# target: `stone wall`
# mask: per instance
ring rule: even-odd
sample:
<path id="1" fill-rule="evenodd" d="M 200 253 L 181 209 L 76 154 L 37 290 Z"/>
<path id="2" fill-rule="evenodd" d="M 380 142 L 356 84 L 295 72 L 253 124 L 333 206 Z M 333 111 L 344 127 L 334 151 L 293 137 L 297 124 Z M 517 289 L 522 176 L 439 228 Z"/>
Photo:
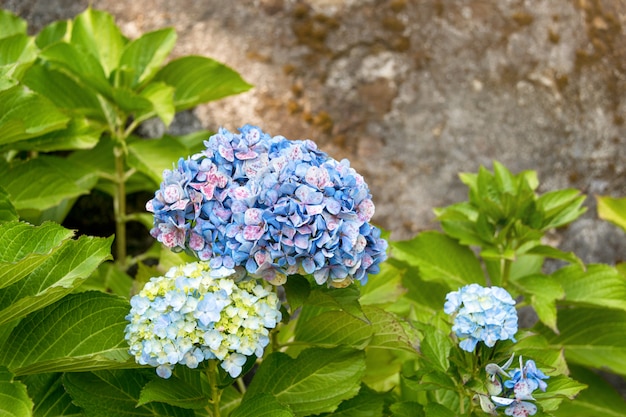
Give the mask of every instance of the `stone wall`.
<path id="1" fill-rule="evenodd" d="M 222 125 L 232 130 L 245 123 L 256 124 L 272 135 L 281 134 L 291 139 L 311 138 L 336 159 L 347 157 L 369 183 L 378 209 L 374 221 L 393 232 L 393 238 L 407 238 L 425 229 L 436 227 L 431 209 L 464 199 L 467 192 L 456 176 L 459 171 L 476 171 L 480 164 L 488 166 L 497 159 L 515 172 L 526 169 L 538 169 L 542 191 L 571 186 L 590 194 L 626 195 L 626 35 L 626 2 L 617 0 L 256 0 L 168 0 L 92 0 L 92 6 L 113 13 L 126 36 L 132 37 L 165 26 L 174 26 L 180 35 L 174 55 L 199 54 L 216 58 L 240 72 L 255 88 L 247 93 L 195 109 L 198 124 L 213 130 Z M 593 197 L 588 199 L 589 214 L 556 237 L 564 249 L 575 250 L 586 260 L 611 262 L 626 259 L 626 237 L 622 231 L 596 219 Z M 27 19 L 34 31 L 51 20 L 73 16 L 86 8 L 88 1 L 54 0 L 0 0 L 0 4 Z"/>

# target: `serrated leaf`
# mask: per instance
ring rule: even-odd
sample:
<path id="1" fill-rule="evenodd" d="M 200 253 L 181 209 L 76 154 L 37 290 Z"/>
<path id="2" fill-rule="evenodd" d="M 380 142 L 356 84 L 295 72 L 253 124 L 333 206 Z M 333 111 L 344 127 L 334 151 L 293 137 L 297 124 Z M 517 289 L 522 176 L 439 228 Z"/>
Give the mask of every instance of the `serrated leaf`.
<path id="1" fill-rule="evenodd" d="M 69 240 L 63 243 L 62 247 L 35 269 L 28 277 L 0 290 L 0 324 L 19 318 L 53 303 L 61 298 L 79 286 L 96 268 L 103 261 L 110 258 L 110 249 L 112 238 L 107 239 L 82 236 L 77 240 Z"/>
<path id="2" fill-rule="evenodd" d="M 146 404 L 138 407 L 137 402 L 141 389 L 147 381 L 145 373 L 134 371 L 119 371 L 107 371 L 72 373 L 65 374 L 63 380 L 64 385 L 76 404 L 82 408 L 86 417 L 133 417 L 144 416 L 149 417 L 156 416 L 191 417 L 195 415 L 193 411 L 171 406 L 167 404 L 155 402 Z"/>
<path id="3" fill-rule="evenodd" d="M 241 405 L 234 410 L 230 415 L 230 417 L 294 417 L 295 415 L 288 406 L 282 404 L 272 395 L 264 393 L 260 393 L 241 402 Z"/>
<path id="4" fill-rule="evenodd" d="M 309 306 L 305 306 L 300 314 L 296 328 L 295 335 L 297 341 L 324 346 L 343 345 L 353 347 L 359 349 L 363 349 L 368 343 L 372 336 L 372 327 L 367 323 L 343 311 L 327 311 L 319 313 L 317 308 Z M 314 310 L 316 313 L 309 313 Z"/>
<path id="5" fill-rule="evenodd" d="M 443 280 L 453 289 L 471 283 L 478 283 L 484 286 L 485 278 L 480 263 L 470 249 L 461 245 L 456 241 L 438 232 L 425 232 L 420 234 L 414 239 L 407 241 L 392 242 L 392 256 L 398 259 L 419 267 L 421 278 L 425 280 Z"/>
<path id="6" fill-rule="evenodd" d="M 187 56 L 171 61 L 156 74 L 155 80 L 162 81 L 175 88 L 174 103 L 177 111 L 185 110 L 200 104 L 249 90 L 252 86 L 244 81 L 239 74 L 227 66 L 209 58 L 198 56 Z"/>
<path id="7" fill-rule="evenodd" d="M 29 398 L 26 387 L 23 383 L 13 380 L 13 374 L 7 370 L 4 366 L 0 366 L 0 415 L 10 417 L 32 417 L 33 401 Z"/>
<path id="8" fill-rule="evenodd" d="M 73 236 L 73 232 L 55 223 L 47 222 L 37 227 L 27 223 L 14 221 L 0 225 L 0 247 L 4 248 L 0 256 L 0 289 L 9 286 L 25 277 L 40 265 L 50 256 L 52 251 L 58 248 L 61 243 Z"/>
<path id="9" fill-rule="evenodd" d="M 534 245 L 529 249 L 523 252 L 522 254 L 529 255 L 538 255 L 554 259 L 562 260 L 576 265 L 581 269 L 585 269 L 585 266 L 581 259 L 573 252 L 565 252 L 551 246 L 538 244 L 540 245 Z"/>
<path id="10" fill-rule="evenodd" d="M 571 266 L 563 268 L 555 272 L 552 276 L 563 288 L 565 292 L 565 303 L 572 303 L 582 305 L 591 305 L 626 310 L 626 278 L 616 269 L 608 265 L 598 264 L 588 265 L 586 271 L 580 269 L 575 266 Z"/>
<path id="11" fill-rule="evenodd" d="M 556 335 L 546 328 L 539 327 L 539 331 L 548 341 L 551 347 L 555 349 L 563 348 L 568 362 L 572 362 L 601 369 L 607 369 L 626 376 L 626 347 L 624 343 L 624 334 L 626 334 L 626 311 L 609 309 L 577 307 L 558 310 L 558 319 L 560 335 Z"/>
<path id="12" fill-rule="evenodd" d="M 26 317 L 15 327 L 0 354 L 1 362 L 6 364 L 14 372 L 19 375 L 48 372 L 93 370 L 105 367 L 109 368 L 134 366 L 134 362 L 129 361 L 128 346 L 124 338 L 124 329 L 127 324 L 125 318 L 129 310 L 128 301 L 119 297 L 97 292 L 86 292 L 77 294 L 72 294 Z"/>
<path id="13" fill-rule="evenodd" d="M 416 330 L 410 326 L 410 324 L 403 319 L 395 314 L 373 306 L 363 306 L 364 311 L 371 324 L 371 328 L 373 332 L 373 336 L 369 342 L 368 347 L 376 348 L 380 348 L 404 351 L 415 354 L 419 345 L 418 334 Z"/>
<path id="14" fill-rule="evenodd" d="M 30 209 L 39 211 L 56 206 L 64 200 L 88 193 L 93 183 L 90 179 L 95 180 L 96 173 L 90 170 L 88 166 L 73 162 L 67 159 L 51 156 L 42 155 L 37 158 L 15 163 L 11 166 L 0 164 L 0 186 L 4 187 L 11 196 L 11 200 L 18 211 L 26 209 Z"/>
<path id="15" fill-rule="evenodd" d="M 71 42 L 81 48 L 99 61 L 107 77 L 118 66 L 123 49 L 127 42 L 116 25 L 112 16 L 104 11 L 100 11 L 88 8 L 74 19 L 74 23 L 72 27 Z"/>
<path id="16" fill-rule="evenodd" d="M 180 379 L 174 376 L 167 380 L 159 378 L 152 380 L 145 385 L 141 392 L 137 405 L 141 406 L 151 402 L 160 402 L 187 409 L 201 409 L 206 407 L 209 402 L 209 398 L 204 395 L 199 386 L 191 385 Z"/>
<path id="17" fill-rule="evenodd" d="M 174 29 L 167 28 L 144 34 L 126 45 L 122 53 L 119 64 L 121 68 L 127 67 L 133 70 L 134 77 L 129 87 L 132 87 L 150 80 L 158 70 L 160 66 L 170 53 L 176 42 L 176 33 Z"/>
<path id="18" fill-rule="evenodd" d="M 35 374 L 22 377 L 21 380 L 27 386 L 28 392 L 34 402 L 33 417 L 78 417 L 82 414 L 80 408 L 73 404 L 71 398 L 62 385 L 62 373 L 45 373 L 43 374 Z"/>
<path id="19" fill-rule="evenodd" d="M 166 138 L 151 140 L 136 140 L 129 145 L 129 154 L 128 161 L 129 165 L 147 175 L 158 184 L 162 181 L 163 170 L 167 169 L 171 170 L 177 163 L 180 158 L 186 158 L 189 154 L 189 150 L 172 136 Z"/>
<path id="20" fill-rule="evenodd" d="M 606 196 L 596 196 L 597 204 L 598 216 L 602 219 L 606 220 L 618 226 L 626 232 L 626 198 L 614 198 Z"/>
<path id="21" fill-rule="evenodd" d="M 302 351 L 298 357 L 294 359 L 281 352 L 274 352 L 264 359 L 246 393 L 244 397 L 244 401 L 260 393 L 272 394 L 281 403 L 290 407 L 296 416 L 302 416 L 334 411 L 342 401 L 354 397 L 359 391 L 361 378 L 365 371 L 365 360 L 363 352 L 345 348 L 338 347 L 329 349 L 317 348 L 312 348 Z"/>
<path id="22" fill-rule="evenodd" d="M 0 145 L 8 144 L 40 135 L 56 130 L 64 128 L 71 119 L 62 113 L 47 99 L 19 85 L 13 87 L 0 92 Z"/>
<path id="23" fill-rule="evenodd" d="M 556 301 L 564 298 L 565 292 L 559 282 L 551 277 L 540 274 L 536 274 L 528 276 L 521 277 L 513 281 L 529 299 L 530 303 L 541 321 L 558 334 Z"/>
<path id="24" fill-rule="evenodd" d="M 626 416 L 626 400 L 608 383 L 602 377 L 588 369 L 577 366 L 571 366 L 571 373 L 572 377 L 588 386 L 574 400 L 564 400 L 558 409 L 551 413 L 556 417 L 568 417 L 572 416 L 581 417 L 595 417 L 599 416 L 616 417 L 622 417 Z"/>
<path id="25" fill-rule="evenodd" d="M 426 359 L 431 363 L 435 370 L 443 372 L 447 372 L 450 365 L 449 359 L 448 358 L 450 350 L 453 346 L 453 345 L 448 335 L 432 326 L 423 326 L 422 329 L 424 336 L 420 344 L 420 350 L 425 359 Z"/>

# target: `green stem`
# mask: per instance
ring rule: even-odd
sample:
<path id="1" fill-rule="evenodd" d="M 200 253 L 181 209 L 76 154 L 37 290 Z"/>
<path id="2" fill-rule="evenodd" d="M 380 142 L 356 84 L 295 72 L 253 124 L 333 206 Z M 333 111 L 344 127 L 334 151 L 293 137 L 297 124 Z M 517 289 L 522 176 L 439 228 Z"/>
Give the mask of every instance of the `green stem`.
<path id="1" fill-rule="evenodd" d="M 501 284 L 503 288 L 506 288 L 507 283 L 510 276 L 512 261 L 506 259 L 502 261 L 501 268 Z"/>
<path id="2" fill-rule="evenodd" d="M 115 178 L 114 211 L 116 227 L 116 235 L 117 263 L 124 271 L 126 268 L 126 259 L 127 255 L 126 246 L 126 199 L 124 163 L 125 162 L 124 151 L 119 145 L 114 148 L 115 166 Z"/>
<path id="3" fill-rule="evenodd" d="M 210 386 L 211 392 L 211 399 L 209 400 L 211 407 L 211 411 L 212 417 L 220 417 L 221 414 L 220 409 L 220 403 L 222 391 L 218 386 L 217 380 L 218 378 L 218 370 L 217 368 L 218 364 L 218 360 L 209 360 L 209 362 L 207 370 L 207 374 Z"/>

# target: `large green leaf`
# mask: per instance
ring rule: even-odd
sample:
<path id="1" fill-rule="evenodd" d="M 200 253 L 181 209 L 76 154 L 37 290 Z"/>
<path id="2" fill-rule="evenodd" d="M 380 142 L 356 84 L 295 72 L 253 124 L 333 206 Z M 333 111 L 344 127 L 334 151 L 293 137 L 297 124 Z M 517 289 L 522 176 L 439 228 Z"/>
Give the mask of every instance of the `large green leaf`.
<path id="1" fill-rule="evenodd" d="M 365 385 L 362 385 L 358 395 L 341 403 L 335 412 L 331 414 L 323 414 L 324 417 L 328 416 L 339 417 L 378 417 L 383 415 L 384 395 L 376 392 L 370 389 Z"/>
<path id="2" fill-rule="evenodd" d="M 62 385 L 62 373 L 45 373 L 43 374 L 35 374 L 22 377 L 21 380 L 27 386 L 29 394 L 33 400 L 35 406 L 33 410 L 33 417 L 81 417 L 81 410 L 77 406 L 73 404 L 71 398 Z"/>
<path id="3" fill-rule="evenodd" d="M 26 223 L 14 221 L 0 225 L 0 247 L 4 248 L 0 256 L 0 289 L 9 286 L 25 277 L 46 260 L 50 255 L 52 251 L 58 249 L 61 243 L 73 236 L 73 232 L 55 223 L 47 222 L 40 226 L 36 227 Z"/>
<path id="4" fill-rule="evenodd" d="M 106 368 L 134 366 L 134 362 L 129 362 L 128 346 L 124 338 L 124 329 L 127 324 L 125 318 L 129 310 L 128 301 L 119 297 L 99 292 L 86 292 L 77 294 L 72 294 L 24 318 L 12 332 L 0 354 L 1 362 L 18 375 L 25 374 L 65 371 L 82 371 Z"/>
<path id="5" fill-rule="evenodd" d="M 30 67 L 37 57 L 38 50 L 34 43 L 34 39 L 24 34 L 17 34 L 9 37 L 0 39 L 0 66 L 6 73 L 9 76 L 16 80 L 21 78 L 25 70 Z"/>
<path id="6" fill-rule="evenodd" d="M 7 149 L 45 152 L 64 151 L 93 148 L 99 141 L 105 126 L 100 123 L 94 123 L 86 118 L 78 117 L 73 117 L 65 129 L 57 130 L 30 139 L 22 140 L 0 148 L 0 150 Z"/>
<path id="7" fill-rule="evenodd" d="M 258 394 L 263 393 L 271 394 L 281 403 L 290 407 L 296 416 L 302 416 L 334 411 L 341 402 L 356 395 L 359 391 L 361 378 L 365 370 L 364 352 L 346 348 L 338 347 L 333 349 L 313 348 L 302 351 L 298 357 L 294 359 L 281 352 L 275 352 L 269 355 L 262 363 L 257 372 L 244 397 L 244 402 Z"/>
<path id="8" fill-rule="evenodd" d="M 626 400 L 620 395 L 615 390 L 609 383 L 600 376 L 588 369 L 578 366 L 570 366 L 571 376 L 577 380 L 588 385 L 575 399 L 562 401 L 558 410 L 552 412 L 555 417 L 568 417 L 572 416 L 581 417 L 595 417 L 599 416 L 616 417 L 626 417 Z"/>
<path id="9" fill-rule="evenodd" d="M 552 276 L 562 287 L 565 292 L 565 303 L 573 303 L 583 305 L 590 305 L 626 310 L 626 278 L 615 268 L 608 265 L 594 264 L 587 267 L 586 271 L 574 266 L 565 267 L 555 272 Z"/>
<path id="10" fill-rule="evenodd" d="M 147 85 L 145 89 L 144 88 L 140 95 L 150 101 L 152 105 L 151 110 L 145 113 L 136 113 L 136 120 L 145 120 L 155 115 L 160 118 L 163 123 L 167 126 L 169 126 L 174 118 L 175 114 L 175 109 L 173 101 L 174 88 L 162 82 L 154 82 Z"/>
<path id="11" fill-rule="evenodd" d="M 178 366 L 175 370 L 174 375 L 168 379 L 156 378 L 147 383 L 142 390 L 137 405 L 140 406 L 152 402 L 160 402 L 187 409 L 204 409 L 209 403 L 210 398 L 203 393 L 203 385 L 209 385 L 202 378 L 202 373 L 199 371 L 194 371 L 184 366 Z M 205 391 L 210 391 L 207 386 Z"/>
<path id="12" fill-rule="evenodd" d="M 363 306 L 364 312 L 371 323 L 371 328 L 373 332 L 373 336 L 369 342 L 368 347 L 405 351 L 416 355 L 419 343 L 417 331 L 408 322 L 394 314 L 374 306 Z"/>
<path id="13" fill-rule="evenodd" d="M 564 298 L 565 292 L 559 282 L 551 277 L 541 274 L 534 274 L 532 275 L 523 277 L 513 280 L 514 285 L 521 289 L 521 291 L 527 298 L 537 314 L 539 319 L 546 325 L 551 328 L 554 332 L 558 332 L 557 323 L 557 316 L 556 301 Z"/>
<path id="14" fill-rule="evenodd" d="M 372 336 L 372 327 L 367 323 L 343 311 L 325 311 L 320 313 L 319 308 L 308 306 L 304 306 L 299 317 L 295 333 L 296 341 L 325 346 L 341 345 L 350 346 L 359 349 L 365 348 Z"/>
<path id="15" fill-rule="evenodd" d="M 362 305 L 387 305 L 395 302 L 408 291 L 402 284 L 403 271 L 389 262 L 386 262 L 381 265 L 380 273 L 369 276 L 367 284 L 360 288 L 361 295 L 359 300 Z"/>
<path id="16" fill-rule="evenodd" d="M 107 77 L 118 66 L 123 49 L 127 42 L 116 25 L 112 16 L 105 12 L 89 8 L 75 18 L 71 35 L 71 42 L 97 59 L 100 63 Z"/>
<path id="17" fill-rule="evenodd" d="M 172 28 L 167 28 L 144 34 L 140 37 L 127 44 L 122 53 L 119 64 L 119 68 L 127 68 L 132 70 L 133 78 L 129 86 L 132 87 L 150 80 L 158 70 L 171 51 L 176 41 L 176 32 Z"/>
<path id="18" fill-rule="evenodd" d="M 0 92 L 0 145 L 7 144 L 30 138 L 56 130 L 64 128 L 70 119 L 62 113 L 47 99 L 22 86 L 18 85 Z"/>
<path id="19" fill-rule="evenodd" d="M 313 289 L 306 300 L 305 304 L 317 307 L 321 307 L 336 310 L 342 310 L 358 319 L 368 322 L 367 318 L 363 312 L 359 300 L 359 289 L 354 285 L 344 288 L 331 288 L 318 286 Z"/>
<path id="20" fill-rule="evenodd" d="M 3 38 L 17 34 L 26 34 L 27 26 L 26 21 L 15 15 L 7 10 L 0 10 L 0 38 Z"/>
<path id="21" fill-rule="evenodd" d="M 626 333 L 626 311 L 609 309 L 597 308 L 575 307 L 577 308 L 565 308 L 558 311 L 559 335 L 544 327 L 539 327 L 541 334 L 545 336 L 552 348 L 556 349 L 563 348 L 568 362 L 572 362 L 601 369 L 606 369 L 626 376 L 626 346 L 623 341 Z"/>
<path id="22" fill-rule="evenodd" d="M 425 280 L 442 280 L 453 288 L 457 288 L 470 283 L 485 284 L 485 278 L 479 261 L 469 248 L 461 245 L 456 241 L 438 232 L 425 232 L 420 234 L 414 239 L 407 241 L 392 242 L 392 256 L 409 264 L 418 266 L 421 278 Z"/>
<path id="23" fill-rule="evenodd" d="M 193 410 L 188 410 L 157 402 L 153 402 L 139 406 L 137 404 L 142 387 L 146 384 L 147 380 L 145 373 L 134 371 L 107 371 L 72 373 L 66 373 L 63 379 L 63 383 L 77 405 L 81 407 L 86 417 L 139 417 L 143 416 L 150 417 L 154 416 L 191 417 L 195 416 Z"/>
<path id="24" fill-rule="evenodd" d="M 3 365 L 0 369 L 0 416 L 15 417 L 32 417 L 33 401 L 29 398 L 26 387 L 23 383 L 13 380 L 13 376 Z"/>
<path id="25" fill-rule="evenodd" d="M 243 401 L 239 407 L 234 410 L 230 417 L 291 417 L 295 416 L 288 406 L 282 404 L 272 395 L 265 393 L 260 393 Z"/>
<path id="26" fill-rule="evenodd" d="M 51 304 L 60 299 L 77 287 L 96 269 L 99 264 L 110 257 L 110 249 L 112 238 L 107 239 L 82 236 L 77 240 L 70 240 L 66 242 L 31 273 L 28 277 L 0 290 L 0 324 L 5 323 L 24 316 Z"/>
<path id="27" fill-rule="evenodd" d="M 25 161 L 17 161 L 11 165 L 0 163 L 0 185 L 11 195 L 11 199 L 17 211 L 26 209 L 41 210 L 56 206 L 66 199 L 76 197 L 89 192 L 95 181 L 97 173 L 90 170 L 88 165 L 73 162 L 67 159 L 53 156 L 42 155 L 36 158 Z"/>
<path id="28" fill-rule="evenodd" d="M 225 65 L 209 58 L 198 56 L 187 56 L 171 61 L 156 74 L 155 79 L 175 87 L 174 104 L 178 112 L 200 104 L 249 90 L 252 86 L 244 81 L 238 73 Z"/>
<path id="29" fill-rule="evenodd" d="M 626 231 L 626 198 L 615 198 L 604 196 L 597 196 L 598 216 L 602 219 L 606 220 L 620 227 Z"/>
<path id="30" fill-rule="evenodd" d="M 51 23 L 45 27 L 37 34 L 36 39 L 36 45 L 41 49 L 42 49 L 54 43 L 64 40 L 69 40 L 68 27 L 72 28 L 71 27 L 71 21 L 67 20 L 59 20 Z"/>

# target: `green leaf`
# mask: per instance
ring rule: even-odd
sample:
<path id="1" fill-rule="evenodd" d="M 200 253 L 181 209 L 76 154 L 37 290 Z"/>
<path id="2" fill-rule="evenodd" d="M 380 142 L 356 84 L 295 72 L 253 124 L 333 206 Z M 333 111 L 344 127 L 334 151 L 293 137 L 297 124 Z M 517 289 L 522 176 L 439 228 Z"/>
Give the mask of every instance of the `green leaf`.
<path id="1" fill-rule="evenodd" d="M 86 292 L 71 295 L 24 318 L 12 332 L 0 353 L 0 362 L 4 363 L 14 372 L 19 375 L 48 372 L 71 371 L 85 371 L 106 368 L 135 366 L 127 352 L 129 347 L 124 339 L 124 329 L 128 322 L 124 319 L 129 310 L 128 301 L 119 297 L 99 292 Z"/>
<path id="2" fill-rule="evenodd" d="M 402 284 L 403 271 L 388 262 L 384 262 L 381 266 L 380 272 L 369 276 L 367 284 L 360 287 L 360 293 L 361 295 L 359 300 L 361 305 L 387 305 L 395 302 L 408 291 Z"/>
<path id="3" fill-rule="evenodd" d="M 40 135 L 56 130 L 64 128 L 70 119 L 56 108 L 48 99 L 28 90 L 19 85 L 0 92 L 0 145 L 8 144 Z"/>
<path id="4" fill-rule="evenodd" d="M 74 77 L 78 83 L 84 85 L 83 88 L 91 88 L 102 94 L 107 98 L 112 99 L 112 88 L 107 79 L 103 68 L 101 64 L 94 56 L 79 48 L 78 45 L 61 42 L 52 44 L 41 51 L 40 57 L 50 62 L 53 69 L 61 70 Z"/>
<path id="5" fill-rule="evenodd" d="M 176 42 L 176 33 L 174 29 L 167 28 L 143 34 L 141 37 L 127 44 L 122 53 L 120 60 L 119 67 L 132 69 L 134 76 L 130 85 L 131 88 L 150 80 L 170 53 Z"/>
<path id="6" fill-rule="evenodd" d="M 9 194 L 7 192 L 4 188 L 0 186 L 0 223 L 10 221 L 18 220 L 18 216 L 15 208 L 11 202 L 9 198 Z"/>
<path id="7" fill-rule="evenodd" d="M 105 123 L 106 119 L 95 91 L 82 85 L 62 71 L 53 69 L 48 66 L 40 65 L 35 65 L 28 69 L 24 76 L 23 81 L 29 88 L 48 98 L 56 105 L 61 108 L 70 109 L 76 114 L 85 115 L 92 119 L 98 120 Z"/>
<path id="8" fill-rule="evenodd" d="M 626 376 L 626 345 L 624 345 L 624 334 L 626 334 L 626 311 L 598 308 L 577 307 L 558 310 L 558 319 L 560 335 L 555 335 L 550 329 L 539 327 L 540 333 L 547 339 L 552 348 L 557 349 L 563 348 L 568 362 L 572 362 L 601 369 L 606 369 Z"/>
<path id="9" fill-rule="evenodd" d="M 564 299 L 565 293 L 559 282 L 551 277 L 541 274 L 535 274 L 529 276 L 521 277 L 513 281 L 517 287 L 521 289 L 530 302 L 535 311 L 542 322 L 556 333 L 558 333 L 557 322 L 556 300 Z"/>
<path id="10" fill-rule="evenodd" d="M 260 393 L 250 398 L 246 398 L 239 407 L 234 410 L 230 415 L 230 417 L 291 417 L 295 416 L 288 406 L 282 404 L 272 395 L 264 393 Z"/>
<path id="11" fill-rule="evenodd" d="M 5 38 L 17 34 L 26 34 L 27 29 L 27 25 L 26 21 L 15 15 L 7 10 L 0 10 L 0 38 Z"/>
<path id="12" fill-rule="evenodd" d="M 574 400 L 570 401 L 566 400 L 561 403 L 559 408 L 551 413 L 556 417 L 568 417 L 572 416 L 581 417 L 595 417 L 599 416 L 616 417 L 622 417 L 626 416 L 626 402 L 623 397 L 616 392 L 615 389 L 600 376 L 588 369 L 578 366 L 571 366 L 570 368 L 572 377 L 581 382 L 587 384 L 588 388 L 582 391 Z"/>
<path id="13" fill-rule="evenodd" d="M 319 345 L 331 346 L 336 345 L 343 345 L 361 349 L 367 345 L 372 336 L 372 327 L 367 323 L 343 311 L 327 311 L 319 313 L 320 309 L 309 306 L 304 306 L 300 314 L 295 333 L 296 341 Z"/>
<path id="14" fill-rule="evenodd" d="M 539 404 L 541 404 L 543 411 L 552 411 L 558 408 L 564 399 L 567 400 L 574 400 L 580 391 L 588 387 L 586 385 L 564 375 L 558 375 L 552 376 L 547 380 L 548 386 L 546 392 L 538 392 L 533 394 Z"/>
<path id="15" fill-rule="evenodd" d="M 435 370 L 443 372 L 447 372 L 450 365 L 448 357 L 453 344 L 448 335 L 432 326 L 425 326 L 421 329 L 424 334 L 420 344 L 420 350 L 425 359 L 428 360 Z"/>
<path id="16" fill-rule="evenodd" d="M 13 143 L 9 146 L 1 147 L 0 148 L 10 148 L 16 150 L 46 152 L 63 151 L 93 148 L 99 141 L 104 128 L 100 123 L 93 123 L 84 118 L 76 117 L 70 121 L 66 129 L 56 130 L 43 135 Z M 87 176 L 88 181 L 91 179 Z"/>
<path id="17" fill-rule="evenodd" d="M 354 397 L 359 391 L 361 378 L 365 371 L 365 358 L 363 352 L 345 348 L 339 347 L 331 349 L 313 348 L 302 351 L 298 357 L 294 359 L 281 352 L 275 352 L 269 355 L 261 364 L 244 397 L 244 401 L 261 393 L 272 394 L 281 403 L 289 406 L 296 416 L 302 416 L 334 411 L 342 401 Z"/>
<path id="18" fill-rule="evenodd" d="M 175 88 L 174 103 L 177 111 L 188 109 L 197 105 L 249 90 L 252 86 L 244 81 L 239 74 L 227 66 L 209 58 L 198 56 L 187 56 L 171 61 L 156 74 L 155 80 L 162 81 Z"/>
<path id="19" fill-rule="evenodd" d="M 80 285 L 96 268 L 99 264 L 110 257 L 110 249 L 112 238 L 107 239 L 82 236 L 77 240 L 67 240 L 60 249 L 56 251 L 35 269 L 28 277 L 0 290 L 0 324 L 19 318 L 53 303 L 67 294 Z"/>
<path id="20" fill-rule="evenodd" d="M 613 198 L 606 196 L 596 196 L 597 204 L 598 216 L 602 219 L 606 220 L 620 227 L 626 232 L 626 198 Z"/>
<path id="21" fill-rule="evenodd" d="M 40 265 L 49 257 L 53 250 L 58 249 L 62 242 L 72 237 L 73 232 L 55 223 L 47 222 L 38 227 L 22 222 L 14 221 L 0 225 L 0 247 L 4 248 L 0 256 L 0 289 L 11 285 L 25 277 Z"/>
<path id="22" fill-rule="evenodd" d="M 428 403 L 424 408 L 424 413 L 425 417 L 456 417 L 455 413 L 446 407 L 440 404 L 434 403 Z"/>
<path id="23" fill-rule="evenodd" d="M 76 291 L 84 291 L 95 290 L 115 294 L 127 298 L 130 296 L 134 281 L 130 276 L 123 271 L 113 262 L 106 262 L 101 264 L 98 268 Z"/>
<path id="24" fill-rule="evenodd" d="M 107 77 L 118 66 L 123 49 L 127 42 L 116 25 L 111 15 L 105 12 L 88 8 L 74 19 L 74 23 L 72 29 L 71 40 L 72 44 L 76 45 L 97 59 L 100 63 Z"/>
<path id="25" fill-rule="evenodd" d="M 429 323 L 433 316 L 443 309 L 446 295 L 452 288 L 442 282 L 433 280 L 426 281 L 421 278 L 420 269 L 417 267 L 404 264 L 406 269 L 402 277 L 402 284 L 407 289 L 407 293 L 403 298 L 411 302 L 410 306 L 417 319 Z M 386 263 L 397 262 L 393 259 Z"/>
<path id="26" fill-rule="evenodd" d="M 13 381 L 13 374 L 8 371 L 4 366 L 0 366 L 0 415 L 10 417 L 29 417 L 32 415 L 33 403 L 29 397 L 25 385 L 18 381 Z"/>
<path id="27" fill-rule="evenodd" d="M 580 195 L 580 190 L 572 189 L 564 189 L 562 190 L 557 190 L 545 193 L 538 198 L 536 202 L 538 211 L 542 213 L 543 217 L 543 221 L 540 227 L 543 230 L 547 230 L 565 225 L 573 221 L 585 212 L 587 208 L 580 208 L 586 197 Z"/>
<path id="28" fill-rule="evenodd" d="M 325 414 L 322 416 L 345 417 L 378 417 L 383 415 L 384 399 L 384 395 L 376 392 L 370 389 L 365 385 L 362 385 L 358 395 L 341 403 L 337 409 L 331 414 Z"/>
<path id="29" fill-rule="evenodd" d="M 565 291 L 565 302 L 581 305 L 589 305 L 626 310 L 626 278 L 616 269 L 608 265 L 596 264 L 588 265 L 586 271 L 580 269 L 575 266 L 571 266 L 563 268 L 555 272 L 552 276 L 562 286 Z"/>
<path id="30" fill-rule="evenodd" d="M 65 20 L 60 20 L 51 23 L 45 27 L 37 34 L 36 39 L 36 45 L 41 49 L 42 49 L 52 44 L 60 41 L 65 39 L 68 34 L 67 30 L 70 25 L 69 21 Z"/>
<path id="31" fill-rule="evenodd" d="M 390 410 L 392 413 L 392 417 L 424 417 L 424 413 L 422 405 L 416 402 L 408 401 L 403 401 L 401 402 L 396 402 L 390 406 Z"/>
<path id="32" fill-rule="evenodd" d="M 25 161 L 17 161 L 12 165 L 0 164 L 0 186 L 4 187 L 11 196 L 11 200 L 18 211 L 26 209 L 41 210 L 56 206 L 64 200 L 88 193 L 95 179 L 96 172 L 90 171 L 89 166 L 73 162 L 67 159 L 51 156 L 42 155 L 36 158 Z"/>
<path id="33" fill-rule="evenodd" d="M 204 395 L 200 389 L 200 387 L 173 376 L 169 380 L 158 378 L 152 380 L 145 385 L 141 392 L 137 405 L 141 406 L 151 402 L 160 402 L 187 409 L 202 409 L 206 407 L 209 402 L 209 398 Z"/>
<path id="34" fill-rule="evenodd" d="M 372 306 L 363 306 L 364 312 L 371 323 L 371 328 L 373 332 L 373 336 L 369 342 L 368 347 L 398 350 L 416 354 L 419 343 L 418 338 L 419 336 L 416 330 L 407 321 L 391 312 Z"/>
<path id="35" fill-rule="evenodd" d="M 581 259 L 572 252 L 564 252 L 556 248 L 547 245 L 533 244 L 531 248 L 520 253 L 517 254 L 538 255 L 555 259 L 561 260 L 577 265 L 580 269 L 584 269 L 585 266 Z"/>
<path id="36" fill-rule="evenodd" d="M 485 284 L 485 278 L 479 262 L 470 249 L 461 245 L 456 241 L 438 232 L 423 232 L 412 240 L 392 242 L 392 256 L 398 259 L 419 267 L 420 275 L 423 280 L 442 280 L 452 288 L 456 288 L 471 283 Z"/>
<path id="37" fill-rule="evenodd" d="M 153 402 L 140 406 L 136 406 L 141 390 L 147 381 L 145 373 L 134 371 L 107 371 L 72 373 L 64 374 L 63 383 L 77 405 L 81 407 L 86 417 L 121 417 L 156 416 L 189 417 L 195 416 L 194 410 L 188 410 L 157 402 Z"/>
<path id="38" fill-rule="evenodd" d="M 359 300 L 359 289 L 354 285 L 344 288 L 331 288 L 319 286 L 313 288 L 305 303 L 307 305 L 342 310 L 360 320 L 367 322 L 369 321 L 363 312 Z"/>
<path id="39" fill-rule="evenodd" d="M 35 374 L 22 377 L 21 380 L 27 386 L 28 392 L 34 402 L 33 417 L 57 417 L 66 416 L 79 417 L 82 410 L 73 404 L 71 398 L 62 385 L 62 373 L 45 373 L 43 374 Z"/>
<path id="40" fill-rule="evenodd" d="M 128 163 L 132 167 L 147 175 L 158 184 L 162 181 L 162 176 L 165 169 L 171 170 L 177 163 L 179 158 L 186 158 L 189 154 L 189 150 L 172 136 L 154 140 L 137 140 L 131 143 L 128 148 L 129 152 Z"/>
<path id="41" fill-rule="evenodd" d="M 152 111 L 143 114 L 139 113 L 135 116 L 139 120 L 144 120 L 156 114 L 166 126 L 169 126 L 174 118 L 175 114 L 175 110 L 173 102 L 174 89 L 170 86 L 161 82 L 155 82 L 147 85 L 145 89 L 141 92 L 141 96 L 149 100 L 152 105 Z"/>
<path id="42" fill-rule="evenodd" d="M 24 72 L 37 59 L 38 50 L 34 43 L 34 39 L 24 34 L 17 34 L 9 37 L 0 39 L 0 69 L 5 73 L 4 77 L 9 77 L 16 80 L 21 79 Z"/>
<path id="43" fill-rule="evenodd" d="M 292 275 L 283 286 L 291 313 L 295 312 L 295 310 L 303 305 L 307 299 L 311 291 L 310 283 L 306 278 L 301 275 Z"/>

